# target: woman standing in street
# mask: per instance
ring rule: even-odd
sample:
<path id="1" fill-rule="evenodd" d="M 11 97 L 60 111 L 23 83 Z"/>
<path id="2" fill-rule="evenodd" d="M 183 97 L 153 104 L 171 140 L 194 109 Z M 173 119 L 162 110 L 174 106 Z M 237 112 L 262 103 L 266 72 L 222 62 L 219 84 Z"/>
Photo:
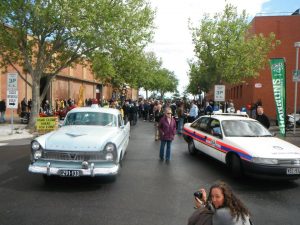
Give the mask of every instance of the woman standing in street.
<path id="1" fill-rule="evenodd" d="M 165 145 L 167 145 L 165 158 L 166 162 L 169 162 L 170 161 L 171 149 L 171 144 L 174 138 L 176 131 L 176 122 L 172 116 L 172 111 L 170 107 L 166 107 L 164 116 L 160 119 L 158 127 L 160 134 L 161 143 L 160 148 L 160 160 L 162 161 L 164 160 L 165 150 Z"/>

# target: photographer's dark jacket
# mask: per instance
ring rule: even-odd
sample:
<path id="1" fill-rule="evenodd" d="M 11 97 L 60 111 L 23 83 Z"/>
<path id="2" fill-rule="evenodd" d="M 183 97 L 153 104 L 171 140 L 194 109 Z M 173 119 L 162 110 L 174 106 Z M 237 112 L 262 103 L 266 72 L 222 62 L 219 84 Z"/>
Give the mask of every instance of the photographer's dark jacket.
<path id="1" fill-rule="evenodd" d="M 213 212 L 207 208 L 206 207 L 202 207 L 195 210 L 195 211 L 190 217 L 188 220 L 188 225 L 212 225 L 212 220 Z"/>

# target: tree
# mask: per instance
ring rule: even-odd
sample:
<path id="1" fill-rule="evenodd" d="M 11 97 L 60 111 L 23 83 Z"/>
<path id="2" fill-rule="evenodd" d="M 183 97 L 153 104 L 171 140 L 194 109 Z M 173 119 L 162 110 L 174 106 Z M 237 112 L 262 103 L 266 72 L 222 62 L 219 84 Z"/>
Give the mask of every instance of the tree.
<path id="1" fill-rule="evenodd" d="M 177 89 L 178 83 L 178 79 L 176 78 L 174 73 L 164 68 L 162 68 L 158 70 L 154 77 L 154 82 L 155 90 L 159 92 L 160 92 L 162 100 L 166 92 L 175 92 Z"/>
<path id="2" fill-rule="evenodd" d="M 193 34 L 194 49 L 196 57 L 196 62 L 192 62 L 190 66 L 190 85 L 189 84 L 190 91 L 194 92 L 195 88 L 191 83 L 192 82 L 200 84 L 202 88 L 210 89 L 214 84 L 227 83 L 233 84 L 238 83 L 248 77 L 257 77 L 259 70 L 263 69 L 266 64 L 269 52 L 275 48 L 281 42 L 275 39 L 274 32 L 265 37 L 263 34 L 255 35 L 251 34 L 251 28 L 247 21 L 247 16 L 245 10 L 239 16 L 235 7 L 227 3 L 223 13 L 216 14 L 212 19 L 206 14 L 201 21 L 200 27 L 190 27 Z"/>
<path id="3" fill-rule="evenodd" d="M 32 88 L 32 109 L 29 127 L 33 129 L 40 105 L 40 100 L 44 98 L 52 80 L 62 70 L 77 63 L 82 63 L 93 64 L 93 60 L 95 61 L 102 60 L 102 66 L 98 66 L 94 71 L 98 72 L 97 75 L 106 73 L 109 77 L 119 75 L 117 78 L 122 78 L 114 66 L 113 61 L 117 52 L 124 52 L 125 49 L 141 49 L 152 39 L 153 21 L 154 13 L 151 9 L 149 4 L 144 0 L 129 0 L 125 1 L 119 0 L 70 0 L 66 1 L 56 0 L 2 0 L 0 6 L 0 50 L 1 62 L 0 66 L 5 68 L 9 65 L 13 66 L 21 78 L 25 80 L 22 72 L 26 73 L 32 77 L 32 83 L 27 82 Z M 45 76 L 47 79 L 46 87 L 40 96 L 40 80 Z M 23 71 L 20 71 L 16 65 L 22 66 Z"/>

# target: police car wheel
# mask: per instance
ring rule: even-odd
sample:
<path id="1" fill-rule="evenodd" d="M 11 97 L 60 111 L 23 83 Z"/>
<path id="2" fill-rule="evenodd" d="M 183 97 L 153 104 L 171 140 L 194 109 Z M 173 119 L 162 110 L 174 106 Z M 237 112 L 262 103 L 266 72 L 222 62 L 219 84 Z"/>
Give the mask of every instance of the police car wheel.
<path id="1" fill-rule="evenodd" d="M 197 152 L 196 151 L 193 139 L 191 139 L 188 143 L 188 150 L 191 155 L 193 155 Z"/>
<path id="2" fill-rule="evenodd" d="M 234 154 L 231 156 L 230 165 L 231 172 L 234 178 L 239 178 L 241 177 L 243 173 L 242 172 L 242 167 L 240 158 L 235 154 Z"/>

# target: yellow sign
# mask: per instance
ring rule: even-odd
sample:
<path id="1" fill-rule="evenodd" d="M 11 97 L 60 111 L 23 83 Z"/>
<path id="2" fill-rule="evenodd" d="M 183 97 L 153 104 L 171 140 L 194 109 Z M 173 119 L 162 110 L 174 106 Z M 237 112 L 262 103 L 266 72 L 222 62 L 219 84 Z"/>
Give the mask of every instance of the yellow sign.
<path id="1" fill-rule="evenodd" d="M 42 131 L 40 130 L 46 131 L 50 131 L 54 130 L 58 128 L 58 117 L 38 117 L 36 123 L 36 127 L 38 131 Z"/>

